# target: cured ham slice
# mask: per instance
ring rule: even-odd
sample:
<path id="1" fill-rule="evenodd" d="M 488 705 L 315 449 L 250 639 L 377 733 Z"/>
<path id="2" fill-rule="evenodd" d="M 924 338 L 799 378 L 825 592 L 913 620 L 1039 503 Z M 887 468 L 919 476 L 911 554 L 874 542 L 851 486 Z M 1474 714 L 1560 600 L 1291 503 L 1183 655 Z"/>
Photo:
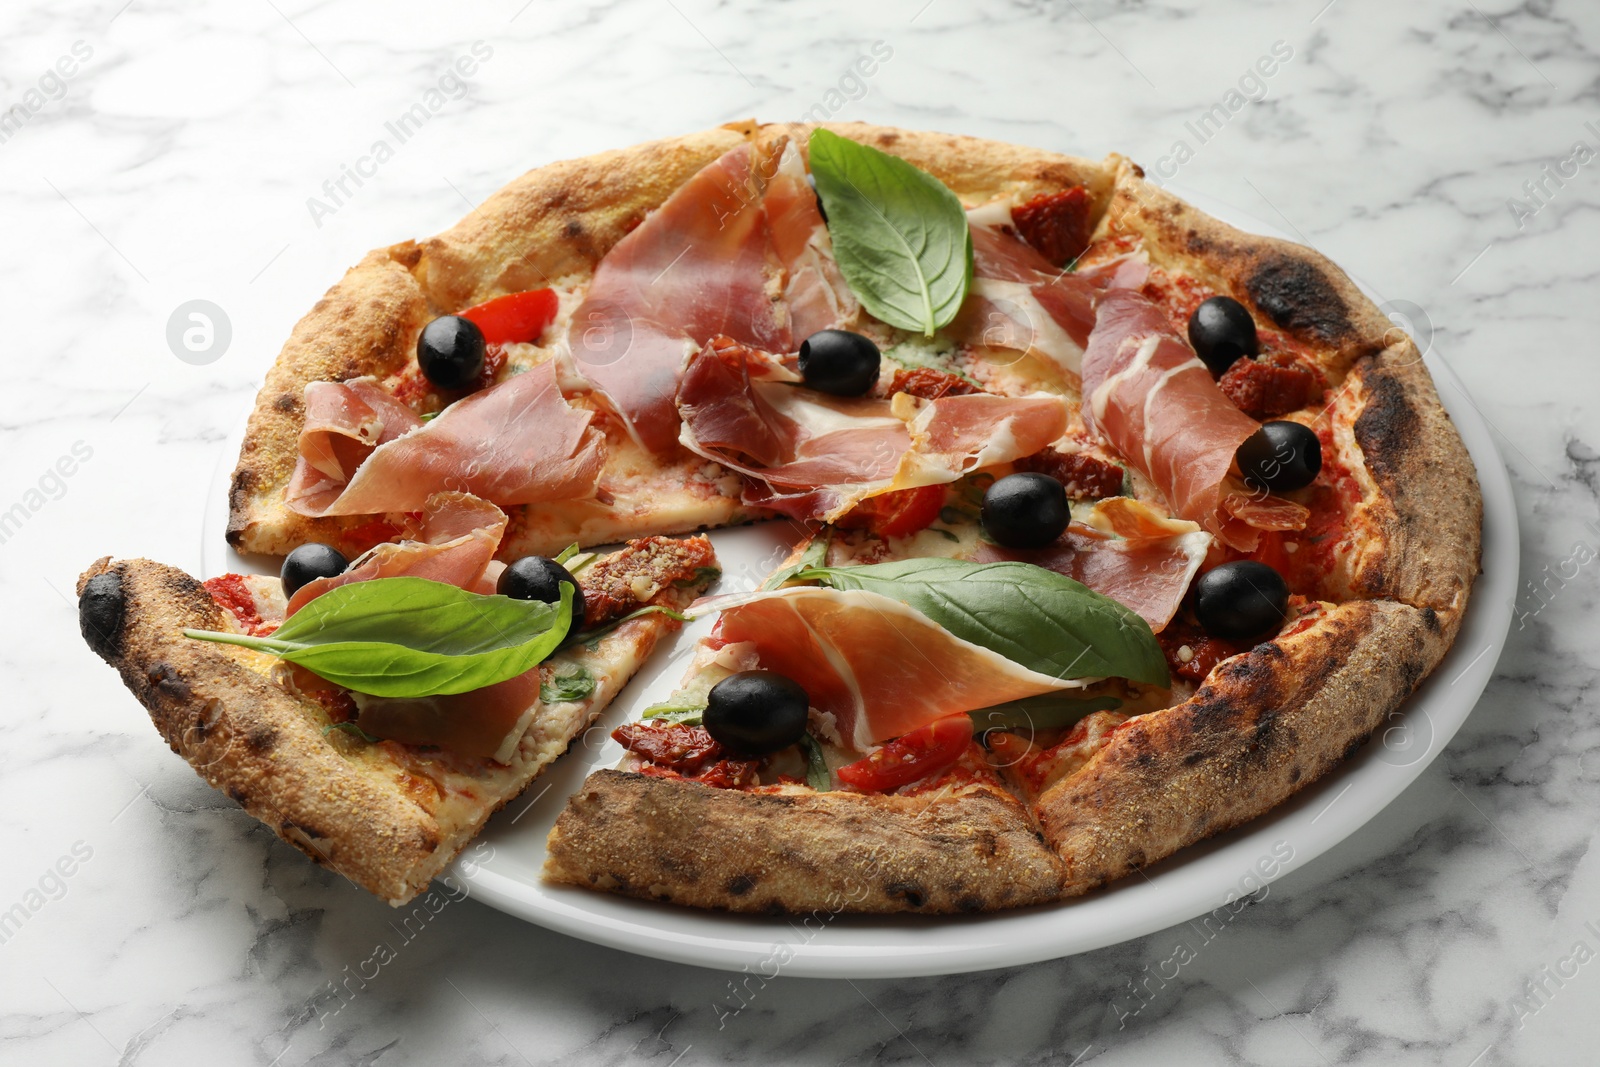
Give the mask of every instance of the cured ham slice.
<path id="1" fill-rule="evenodd" d="M 466 492 L 504 506 L 592 496 L 603 464 L 603 436 L 590 425 L 594 413 L 569 406 L 557 388 L 555 363 L 547 362 L 451 404 L 436 419 L 391 433 L 401 421 L 394 407 L 371 395 L 376 385 L 319 383 L 307 387 L 308 432 L 301 437 L 301 456 L 286 499 L 290 509 L 307 516 L 386 514 L 419 510 L 434 493 L 447 490 Z M 351 472 L 345 468 L 370 438 L 372 446 Z M 314 433 L 309 419 L 314 399 L 319 417 Z M 375 417 L 381 425 L 374 436 Z"/>
<path id="2" fill-rule="evenodd" d="M 429 498 L 420 516 L 412 522 L 404 540 L 378 545 L 354 560 L 342 574 L 314 579 L 297 590 L 287 603 L 286 618 L 317 597 L 337 587 L 374 578 L 408 576 L 447 583 L 472 592 L 491 593 L 500 564 L 491 564 L 507 523 L 507 517 L 496 505 L 463 493 L 443 492 Z"/>
<path id="3" fill-rule="evenodd" d="M 1214 540 L 1193 522 L 1171 520 L 1128 498 L 1114 498 L 1097 504 L 1088 523 L 1073 522 L 1055 543 L 1035 550 L 1011 549 L 983 542 L 975 558 L 978 563 L 1010 560 L 1031 563 L 1070 577 L 1126 606 L 1142 617 L 1158 633 L 1171 621 Z"/>
<path id="4" fill-rule="evenodd" d="M 990 205 L 969 213 L 974 253 L 974 286 L 962 313 L 964 332 L 985 346 L 1043 353 L 1062 370 L 1075 375 L 1080 374 L 1083 351 L 1095 322 L 1095 304 L 1107 289 L 1142 286 L 1148 270 L 1144 261 L 1128 256 L 1076 273 L 1057 268 L 1011 232 L 1009 214 Z"/>
<path id="5" fill-rule="evenodd" d="M 505 765 L 511 762 L 522 737 L 540 705 L 541 671 L 537 666 L 523 674 L 468 693 L 420 698 L 384 698 L 352 693 L 359 712 L 357 726 L 376 736 L 409 744 L 439 746 L 463 756 L 489 758 Z"/>
<path id="6" fill-rule="evenodd" d="M 1033 672 L 989 650 L 957 638 L 901 602 L 873 592 L 798 586 L 767 592 L 712 599 L 701 603 L 722 608 L 717 633 L 726 642 L 748 642 L 758 655 L 761 666 L 803 680 L 812 706 L 833 714 L 841 737 L 859 752 L 948 715 L 1086 684 Z"/>
<path id="7" fill-rule="evenodd" d="M 792 142 L 784 146 L 763 194 L 763 206 L 774 252 L 785 271 L 784 300 L 791 342 L 795 344 L 819 330 L 834 328 L 856 316 L 860 305 L 844 280 L 833 257 L 831 241 L 799 153 Z"/>
<path id="8" fill-rule="evenodd" d="M 1084 421 L 1160 489 L 1177 515 L 1199 523 L 1233 548 L 1249 552 L 1259 543 L 1259 529 L 1297 529 L 1303 527 L 1307 511 L 1293 502 L 1255 498 L 1229 474 L 1237 448 L 1261 426 L 1231 403 L 1184 339 L 1176 333 L 1163 309 L 1137 290 L 1113 288 L 1099 300 L 1096 324 L 1083 359 Z"/>
<path id="9" fill-rule="evenodd" d="M 682 421 L 681 444 L 752 479 L 743 501 L 799 518 L 834 521 L 865 499 L 888 492 L 950 482 L 978 468 L 1035 453 L 1064 432 L 1067 416 L 1064 401 L 1054 396 L 1001 397 L 986 394 L 954 395 L 923 402 L 902 393 L 893 400 L 838 398 L 796 386 L 792 375 L 769 358 L 736 345 L 710 344 L 689 361 L 677 397 Z"/>
<path id="10" fill-rule="evenodd" d="M 638 442 L 656 454 L 671 450 L 678 438 L 678 415 L 673 402 L 685 357 L 717 334 L 771 351 L 789 351 L 792 337 L 766 289 L 771 245 L 749 145 L 740 145 L 694 175 L 600 261 L 583 303 L 574 312 L 568 336 L 576 371 L 598 391 Z"/>

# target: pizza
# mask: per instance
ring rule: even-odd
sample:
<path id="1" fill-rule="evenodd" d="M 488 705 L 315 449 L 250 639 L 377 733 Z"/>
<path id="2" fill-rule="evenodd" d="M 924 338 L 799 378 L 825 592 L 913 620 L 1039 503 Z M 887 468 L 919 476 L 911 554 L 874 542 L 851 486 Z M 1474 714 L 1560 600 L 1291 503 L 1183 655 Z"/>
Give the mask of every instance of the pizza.
<path id="1" fill-rule="evenodd" d="M 1337 267 L 1307 248 L 1234 230 L 1153 185 L 1124 157 L 1093 161 L 970 138 L 861 125 L 739 124 L 530 171 L 444 234 L 371 252 L 297 324 L 258 396 L 231 485 L 228 541 L 240 551 L 285 557 L 281 577 L 226 575 L 203 583 L 151 561 L 97 562 L 79 583 L 84 637 L 122 676 L 177 752 L 291 843 L 393 903 L 418 893 L 484 824 L 592 724 L 658 641 L 690 617 L 713 617 L 676 692 L 610 733 L 624 755 L 570 797 L 547 842 L 549 881 L 688 906 L 765 913 L 979 912 L 1065 900 L 1268 811 L 1357 751 L 1438 663 L 1457 633 L 1479 563 L 1481 503 L 1473 467 L 1416 348 Z M 712 590 L 719 569 L 704 530 L 767 520 L 793 550 L 755 589 Z"/>

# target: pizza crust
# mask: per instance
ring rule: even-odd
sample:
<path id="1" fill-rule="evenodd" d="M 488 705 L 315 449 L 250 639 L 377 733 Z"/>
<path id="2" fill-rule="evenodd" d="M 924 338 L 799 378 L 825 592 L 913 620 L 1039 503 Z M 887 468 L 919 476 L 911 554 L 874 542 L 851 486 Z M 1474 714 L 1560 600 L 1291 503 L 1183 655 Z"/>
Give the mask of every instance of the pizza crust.
<path id="1" fill-rule="evenodd" d="M 329 718 L 320 705 L 299 699 L 268 678 L 271 658 L 243 648 L 184 638 L 182 629 L 226 630 L 226 617 L 204 587 L 182 571 L 143 559 L 112 562 L 106 557 L 84 572 L 78 583 L 81 631 L 92 649 L 116 668 L 169 744 L 211 785 L 227 794 L 291 845 L 397 907 L 421 892 L 454 858 L 495 811 L 517 795 L 591 723 L 675 622 L 660 614 L 629 622 L 602 639 L 599 653 L 614 669 L 596 673 L 596 689 L 582 701 L 543 706 L 524 735 L 510 767 L 477 760 L 455 765 L 445 754 L 436 759 L 413 749 L 412 763 L 397 763 L 389 745 L 368 746 L 341 733 L 323 734 Z M 429 782 L 412 773 L 426 768 Z M 679 607 L 693 595 L 683 590 Z"/>
<path id="2" fill-rule="evenodd" d="M 1437 612 L 1386 601 L 1364 601 L 1335 605 L 1308 630 L 1269 642 L 1219 665 L 1191 700 L 1128 722 L 1082 769 L 1044 794 L 1035 805 L 1046 838 L 1066 864 L 1068 894 L 1080 894 L 1169 856 L 1180 848 L 1262 815 L 1354 754 L 1436 665 L 1448 647 L 1456 623 Z"/>
<path id="3" fill-rule="evenodd" d="M 562 813 L 550 835 L 545 873 L 550 880 L 696 907 L 769 914 L 917 912 L 931 914 L 990 911 L 1056 900 L 1062 892 L 1062 867 L 1017 799 L 1001 791 L 980 785 L 913 796 L 810 792 L 750 793 L 615 770 L 592 773 Z"/>

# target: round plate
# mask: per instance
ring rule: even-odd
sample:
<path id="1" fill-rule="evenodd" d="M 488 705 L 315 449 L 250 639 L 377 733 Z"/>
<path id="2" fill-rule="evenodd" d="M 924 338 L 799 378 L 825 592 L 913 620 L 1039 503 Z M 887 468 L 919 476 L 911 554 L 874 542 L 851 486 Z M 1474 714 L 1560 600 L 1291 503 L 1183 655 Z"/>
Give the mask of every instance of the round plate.
<path id="1" fill-rule="evenodd" d="M 1487 425 L 1449 367 L 1430 351 L 1424 358 L 1477 468 L 1484 499 L 1483 567 L 1455 646 L 1386 729 L 1352 759 L 1265 816 L 1181 852 L 1103 890 L 1060 904 L 971 917 L 871 917 L 818 915 L 804 919 L 740 916 L 632 900 L 541 881 L 546 837 L 567 799 L 593 770 L 617 765 L 623 753 L 608 733 L 669 693 L 680 679 L 695 640 L 709 629 L 710 619 L 691 624 L 662 646 L 589 731 L 532 786 L 493 818 L 479 840 L 452 868 L 477 899 L 520 918 L 587 941 L 643 955 L 705 966 L 820 977 L 891 977 L 932 975 L 1024 964 L 1108 946 L 1214 912 L 1221 923 L 1233 915 L 1227 906 L 1324 853 L 1378 814 L 1437 756 L 1466 719 L 1490 677 L 1508 632 L 1518 573 L 1518 528 L 1510 482 Z M 725 570 L 721 592 L 753 588 L 787 551 L 786 525 L 769 523 L 710 534 Z M 203 554 L 204 575 L 262 569 L 225 546 L 227 487 L 236 446 L 221 456 L 207 509 Z M 1285 238 L 1276 228 L 1227 205 L 1184 193 L 1187 201 L 1243 230 Z M 1407 304 L 1394 313 L 1405 318 L 1418 310 Z"/>

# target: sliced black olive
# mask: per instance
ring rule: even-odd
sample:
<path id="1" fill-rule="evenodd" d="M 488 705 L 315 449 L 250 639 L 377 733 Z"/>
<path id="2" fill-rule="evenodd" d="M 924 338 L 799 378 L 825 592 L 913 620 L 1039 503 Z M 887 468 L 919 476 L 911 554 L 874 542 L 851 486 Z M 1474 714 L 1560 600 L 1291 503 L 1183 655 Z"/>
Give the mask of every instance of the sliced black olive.
<path id="1" fill-rule="evenodd" d="M 464 389 L 476 382 L 483 369 L 485 356 L 485 340 L 479 327 L 470 320 L 460 316 L 442 316 L 429 323 L 418 338 L 417 351 L 419 365 L 425 377 L 436 386 L 447 389 Z"/>
<path id="2" fill-rule="evenodd" d="M 1054 542 L 1066 528 L 1070 520 L 1070 509 L 1063 484 L 1043 473 L 1028 472 L 1008 475 L 993 482 L 985 492 L 981 513 L 983 527 L 991 539 L 1004 546 L 1015 548 L 1039 548 Z"/>
<path id="3" fill-rule="evenodd" d="M 307 543 L 291 551 L 282 564 L 280 576 L 285 596 L 291 596 L 302 587 L 314 579 L 340 575 L 347 569 L 349 562 L 343 554 L 328 545 L 320 543 Z"/>
<path id="4" fill-rule="evenodd" d="M 1201 576 L 1196 585 L 1195 609 L 1198 621 L 1209 635 L 1230 640 L 1244 640 L 1265 636 L 1279 628 L 1287 617 L 1288 587 L 1282 576 L 1272 567 L 1257 561 L 1243 560 L 1221 564 Z"/>
<path id="5" fill-rule="evenodd" d="M 702 716 L 703 726 L 712 737 L 734 755 L 759 756 L 779 751 L 799 742 L 807 727 L 809 698 L 804 688 L 787 676 L 775 672 L 756 670 L 735 674 L 714 685 L 708 695 L 708 704 Z"/>
<path id="6" fill-rule="evenodd" d="M 1249 311 L 1238 301 L 1226 296 L 1215 296 L 1201 303 L 1191 316 L 1188 326 L 1189 341 L 1199 357 L 1216 377 L 1221 377 L 1239 358 L 1255 356 L 1260 350 L 1255 322 Z"/>
<path id="7" fill-rule="evenodd" d="M 1315 432 L 1298 422 L 1284 420 L 1267 422 L 1238 448 L 1236 459 L 1240 470 L 1249 484 L 1272 492 L 1285 492 L 1300 489 L 1312 483 L 1321 469 L 1322 459 L 1321 444 Z"/>
<path id="8" fill-rule="evenodd" d="M 803 342 L 799 350 L 798 365 L 805 386 L 839 396 L 859 396 L 871 389 L 878 379 L 881 357 L 878 347 L 870 338 L 848 331 L 829 329 L 815 332 Z"/>
<path id="9" fill-rule="evenodd" d="M 508 565 L 497 580 L 496 591 L 510 598 L 556 604 L 560 602 L 560 584 L 564 582 L 573 585 L 572 611 L 573 631 L 581 628 L 585 610 L 585 598 L 581 587 L 572 574 L 561 564 L 543 556 L 525 556 Z"/>

